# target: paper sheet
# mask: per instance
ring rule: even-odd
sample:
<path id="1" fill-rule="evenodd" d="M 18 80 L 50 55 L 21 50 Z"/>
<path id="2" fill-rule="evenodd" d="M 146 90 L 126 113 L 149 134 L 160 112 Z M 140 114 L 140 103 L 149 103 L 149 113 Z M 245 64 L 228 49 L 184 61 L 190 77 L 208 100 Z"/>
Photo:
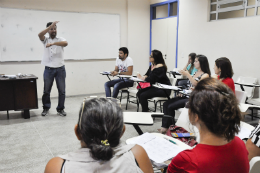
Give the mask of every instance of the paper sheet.
<path id="1" fill-rule="evenodd" d="M 163 88 L 175 90 L 179 90 L 181 89 L 176 86 L 167 85 L 163 84 L 159 84 L 159 86 L 161 86 Z"/>
<path id="2" fill-rule="evenodd" d="M 238 136 L 240 139 L 249 138 L 249 136 L 251 133 L 251 131 L 246 128 L 242 126 L 241 127 L 239 133 L 235 135 Z"/>
<path id="3" fill-rule="evenodd" d="M 147 133 L 144 134 L 138 137 L 134 140 L 129 143 L 133 144 L 137 144 L 140 145 L 145 149 L 147 153 L 149 158 L 154 161 L 158 163 L 161 163 L 174 157 L 180 152 L 184 150 L 183 149 L 176 145 L 163 138 Z"/>
<path id="4" fill-rule="evenodd" d="M 111 72 L 109 71 L 104 71 L 99 73 L 106 74 L 111 74 Z"/>
<path id="5" fill-rule="evenodd" d="M 131 80 L 136 81 L 144 82 L 144 81 L 140 79 L 135 77 L 131 77 Z"/>

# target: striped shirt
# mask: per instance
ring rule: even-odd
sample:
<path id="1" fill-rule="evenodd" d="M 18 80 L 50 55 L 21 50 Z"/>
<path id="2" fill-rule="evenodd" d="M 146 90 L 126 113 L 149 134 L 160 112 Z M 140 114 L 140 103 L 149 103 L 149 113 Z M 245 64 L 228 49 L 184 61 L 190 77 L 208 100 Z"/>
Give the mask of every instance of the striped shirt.
<path id="1" fill-rule="evenodd" d="M 256 146 L 260 148 L 260 125 L 259 123 L 251 133 L 249 137 L 250 139 L 251 137 L 251 140 Z"/>

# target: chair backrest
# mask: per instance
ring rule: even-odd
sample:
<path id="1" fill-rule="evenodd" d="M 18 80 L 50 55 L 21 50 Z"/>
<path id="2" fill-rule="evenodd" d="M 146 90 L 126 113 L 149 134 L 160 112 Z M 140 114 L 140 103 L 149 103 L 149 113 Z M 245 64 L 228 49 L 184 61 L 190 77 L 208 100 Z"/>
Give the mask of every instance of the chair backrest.
<path id="1" fill-rule="evenodd" d="M 183 109 L 176 123 L 174 123 L 178 126 L 182 127 L 188 131 L 196 134 L 196 140 L 198 143 L 200 139 L 199 138 L 199 131 L 195 126 L 191 125 L 190 121 L 189 120 L 188 110 L 187 108 L 183 108 Z"/>
<path id="2" fill-rule="evenodd" d="M 246 95 L 247 96 L 245 91 L 243 91 L 235 90 L 235 94 L 237 99 L 239 102 L 240 103 L 245 103 L 246 99 Z"/>
<path id="3" fill-rule="evenodd" d="M 250 161 L 250 169 L 249 173 L 259 173 L 260 167 L 260 158 L 258 155 L 257 157 L 253 157 Z"/>
<path id="4" fill-rule="evenodd" d="M 256 84 L 257 82 L 257 78 L 249 77 L 247 77 L 239 76 L 236 82 L 238 83 L 251 84 Z M 254 91 L 255 87 L 248 87 L 244 86 L 244 88 L 248 98 L 252 98 L 254 94 Z"/>

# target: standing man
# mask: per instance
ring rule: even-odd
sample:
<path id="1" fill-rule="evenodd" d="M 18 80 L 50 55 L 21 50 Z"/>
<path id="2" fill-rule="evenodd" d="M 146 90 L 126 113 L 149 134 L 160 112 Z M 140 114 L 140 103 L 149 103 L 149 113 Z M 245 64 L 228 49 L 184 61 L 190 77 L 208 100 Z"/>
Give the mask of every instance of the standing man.
<path id="1" fill-rule="evenodd" d="M 121 47 L 119 50 L 119 57 L 116 59 L 115 70 L 110 72 L 112 76 L 121 75 L 132 75 L 133 69 L 133 59 L 128 56 L 129 52 L 127 48 L 125 47 Z M 106 97 L 111 97 L 111 92 L 110 87 L 114 87 L 112 96 L 113 98 L 117 98 L 118 93 L 121 88 L 132 87 L 133 85 L 133 81 L 128 79 L 116 79 L 105 83 L 105 87 Z"/>
<path id="2" fill-rule="evenodd" d="M 51 106 L 50 95 L 50 94 L 54 79 L 55 79 L 59 94 L 58 105 L 56 109 L 58 114 L 62 116 L 66 116 L 66 112 L 64 111 L 65 93 L 65 83 L 66 73 L 64 63 L 64 47 L 68 46 L 67 40 L 61 37 L 56 37 L 57 33 L 57 28 L 56 24 L 59 22 L 57 21 L 54 22 L 51 22 L 47 23 L 47 27 L 43 31 L 38 34 L 39 38 L 42 42 L 44 46 L 44 53 L 43 58 L 41 64 L 45 65 L 44 76 L 44 90 L 42 98 L 43 108 L 42 116 L 46 116 Z M 43 36 L 48 32 L 49 36 L 50 37 L 47 37 Z"/>

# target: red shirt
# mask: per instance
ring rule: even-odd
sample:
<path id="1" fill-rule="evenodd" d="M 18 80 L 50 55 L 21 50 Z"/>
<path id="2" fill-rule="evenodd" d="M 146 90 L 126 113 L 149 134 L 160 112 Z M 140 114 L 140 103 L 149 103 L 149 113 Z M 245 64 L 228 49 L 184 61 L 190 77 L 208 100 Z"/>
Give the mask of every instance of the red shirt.
<path id="1" fill-rule="evenodd" d="M 249 167 L 248 152 L 243 141 L 240 138 L 236 137 L 231 142 L 225 145 L 221 146 L 214 146 L 202 144 L 198 144 L 194 149 L 182 151 L 174 158 L 172 160 L 168 168 L 168 173 L 226 173 L 249 173 Z"/>
<path id="2" fill-rule="evenodd" d="M 231 89 L 235 94 L 235 87 L 234 82 L 232 78 L 226 77 L 228 78 L 223 79 L 222 82 L 231 88 Z M 219 77 L 218 75 L 218 79 L 219 81 Z"/>

